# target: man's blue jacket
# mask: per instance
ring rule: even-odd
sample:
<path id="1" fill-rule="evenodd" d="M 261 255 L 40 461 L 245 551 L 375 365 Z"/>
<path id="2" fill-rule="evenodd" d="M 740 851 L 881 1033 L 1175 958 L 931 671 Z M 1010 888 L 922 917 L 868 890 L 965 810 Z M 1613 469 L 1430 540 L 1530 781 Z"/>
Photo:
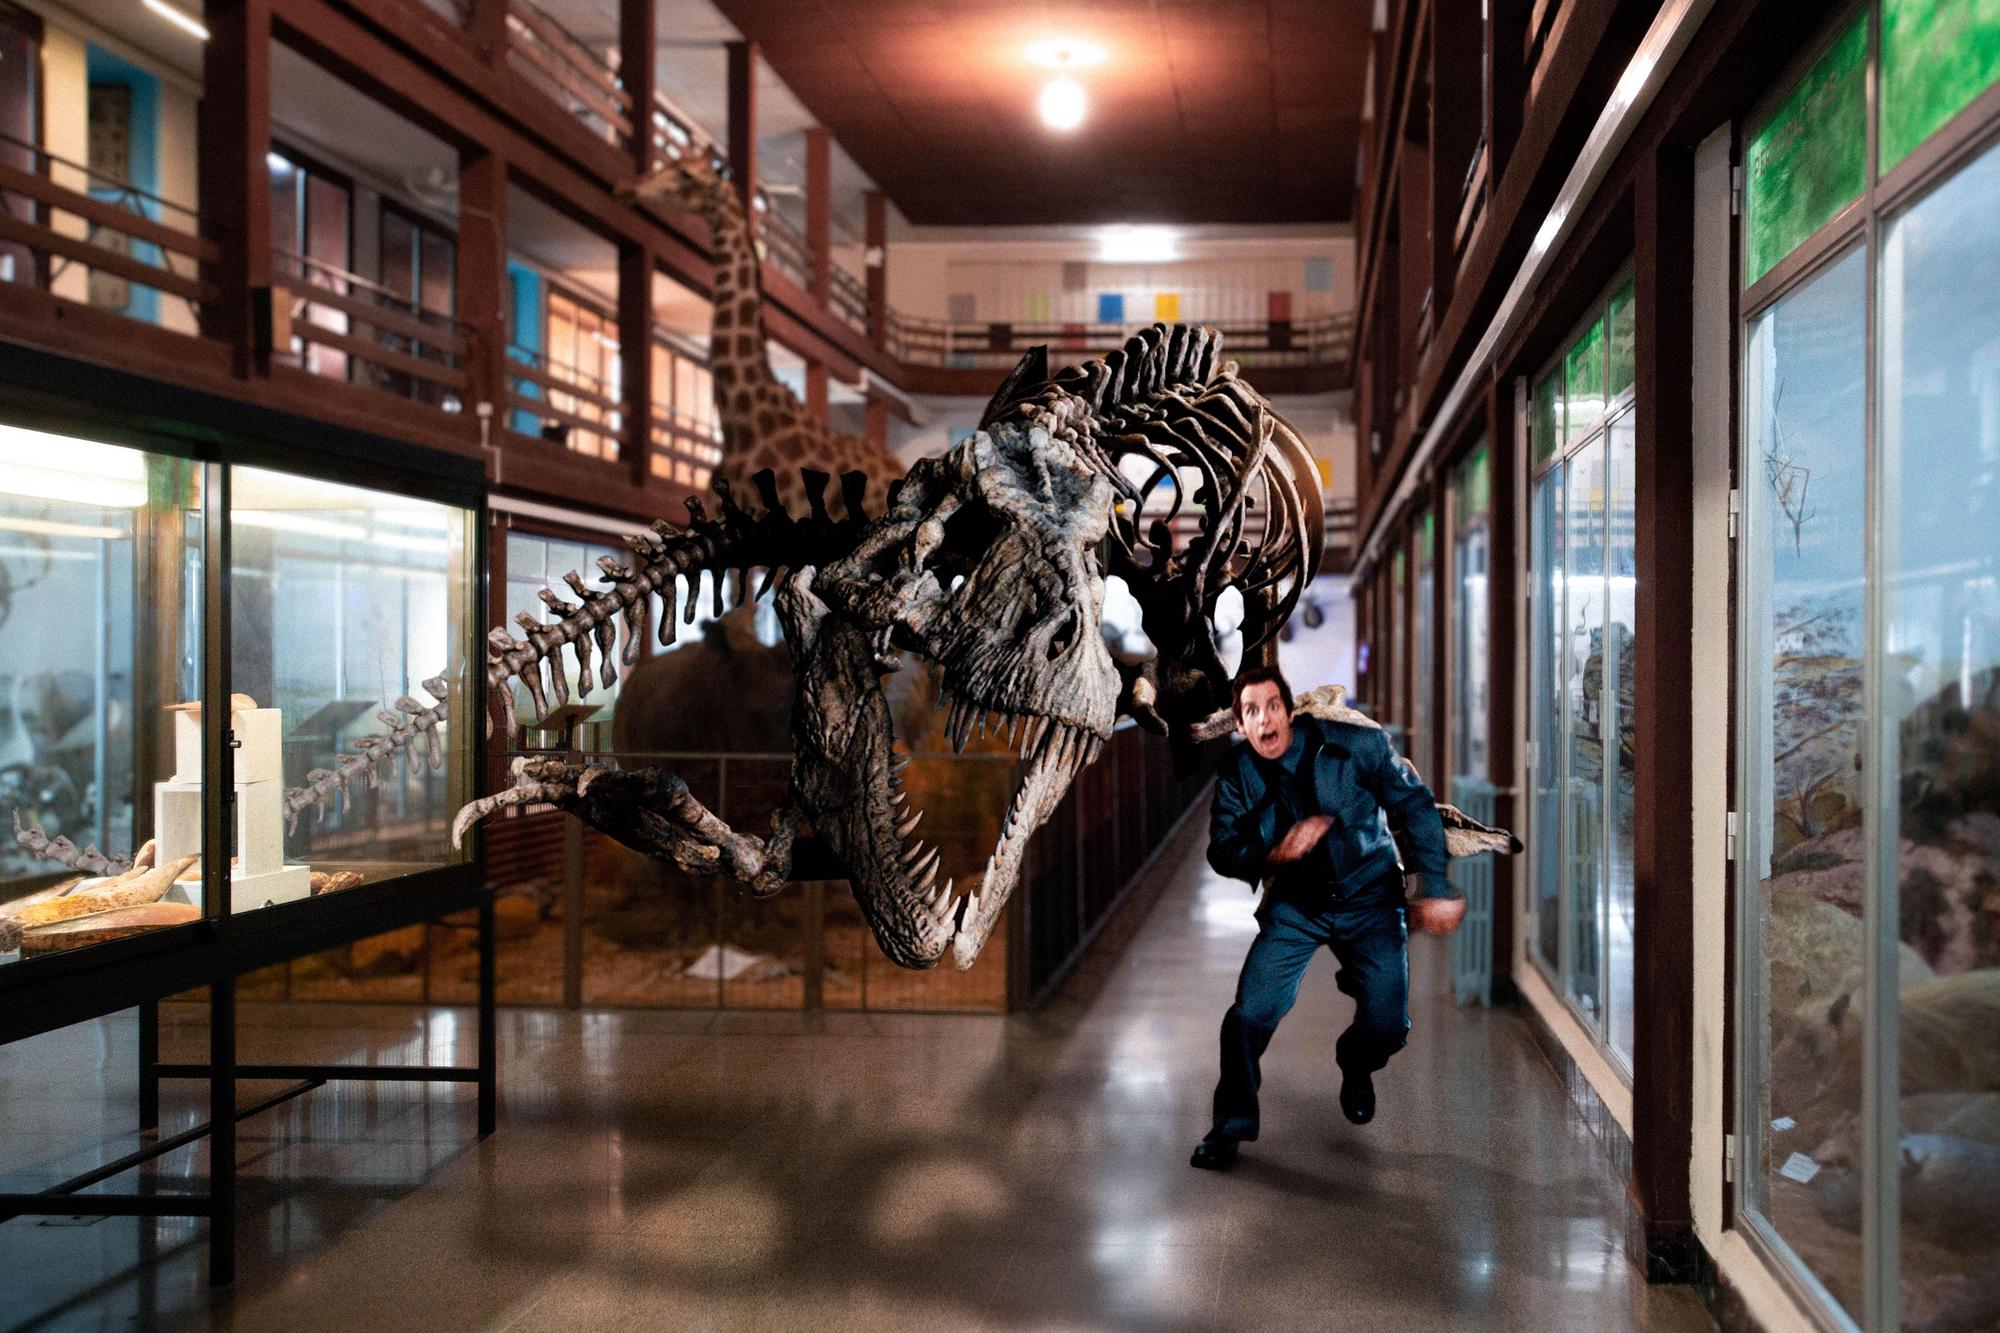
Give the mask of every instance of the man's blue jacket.
<path id="1" fill-rule="evenodd" d="M 1384 731 L 1299 714 L 1293 718 L 1293 744 L 1281 761 L 1265 761 L 1243 740 L 1222 763 L 1212 807 L 1208 862 L 1219 874 L 1256 883 L 1272 875 L 1278 892 L 1312 901 L 1329 892 L 1343 907 L 1395 901 L 1376 888 L 1400 863 L 1391 825 L 1403 832 L 1409 861 L 1404 872 L 1421 876 L 1425 894 L 1446 893 L 1447 860 L 1443 828 L 1432 793 L 1413 771 L 1397 761 Z M 1320 846 L 1292 866 L 1267 867 L 1267 857 L 1291 825 L 1311 814 L 1330 814 L 1334 822 Z M 1287 768 L 1298 774 L 1287 785 Z"/>

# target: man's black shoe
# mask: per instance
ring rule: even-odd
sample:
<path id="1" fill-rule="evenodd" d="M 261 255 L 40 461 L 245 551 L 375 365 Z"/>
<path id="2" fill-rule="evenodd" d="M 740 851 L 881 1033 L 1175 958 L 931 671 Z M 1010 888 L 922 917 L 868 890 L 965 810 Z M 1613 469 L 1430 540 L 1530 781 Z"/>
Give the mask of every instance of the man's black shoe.
<path id="1" fill-rule="evenodd" d="M 1191 1157 L 1191 1165 L 1199 1169 L 1226 1171 L 1234 1165 L 1238 1154 L 1238 1140 L 1226 1137 L 1207 1137 L 1198 1143 Z"/>
<path id="2" fill-rule="evenodd" d="M 1364 1072 L 1345 1072 L 1339 1095 L 1339 1104 L 1347 1120 L 1356 1125 L 1365 1125 L 1371 1121 L 1375 1112 L 1376 1102 L 1371 1074 Z"/>

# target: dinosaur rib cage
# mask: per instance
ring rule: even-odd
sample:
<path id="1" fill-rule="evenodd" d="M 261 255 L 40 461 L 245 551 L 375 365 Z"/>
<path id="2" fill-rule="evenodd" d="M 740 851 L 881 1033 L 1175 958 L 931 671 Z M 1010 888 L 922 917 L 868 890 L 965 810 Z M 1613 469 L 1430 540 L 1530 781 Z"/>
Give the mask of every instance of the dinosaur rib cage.
<path id="1" fill-rule="evenodd" d="M 1223 589 L 1235 585 L 1244 599 L 1243 647 L 1247 656 L 1272 638 L 1283 625 L 1319 566 L 1324 544 L 1323 506 L 1316 469 L 1306 444 L 1229 362 L 1217 365 L 1222 339 L 1212 328 L 1153 325 L 1104 358 L 1048 374 L 1045 347 L 1027 355 L 988 406 L 981 427 L 1008 420 L 1044 428 L 1079 449 L 1111 483 L 1121 499 L 1111 530 L 1108 570 L 1132 584 L 1187 584 L 1203 613 L 1211 616 Z"/>

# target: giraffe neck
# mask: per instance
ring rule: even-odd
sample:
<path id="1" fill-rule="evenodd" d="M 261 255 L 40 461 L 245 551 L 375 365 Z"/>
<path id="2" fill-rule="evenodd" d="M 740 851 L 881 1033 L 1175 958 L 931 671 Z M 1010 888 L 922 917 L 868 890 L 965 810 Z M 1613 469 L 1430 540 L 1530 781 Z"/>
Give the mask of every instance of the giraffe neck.
<path id="1" fill-rule="evenodd" d="M 733 186 L 724 183 L 708 217 L 714 253 L 710 362 L 719 379 L 737 387 L 753 387 L 764 383 L 777 384 L 769 364 L 761 315 L 760 266 L 746 212 Z"/>

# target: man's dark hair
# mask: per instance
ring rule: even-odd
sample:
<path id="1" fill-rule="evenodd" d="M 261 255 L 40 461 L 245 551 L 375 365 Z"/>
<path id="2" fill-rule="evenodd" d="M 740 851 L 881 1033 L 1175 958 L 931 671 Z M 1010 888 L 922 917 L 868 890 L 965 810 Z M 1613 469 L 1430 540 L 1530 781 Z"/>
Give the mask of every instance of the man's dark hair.
<path id="1" fill-rule="evenodd" d="M 1250 685 L 1269 682 L 1275 685 L 1288 712 L 1294 708 L 1293 692 L 1283 674 L 1276 666 L 1261 665 L 1246 668 L 1239 672 L 1232 683 L 1232 715 L 1240 721 L 1241 698 Z"/>

